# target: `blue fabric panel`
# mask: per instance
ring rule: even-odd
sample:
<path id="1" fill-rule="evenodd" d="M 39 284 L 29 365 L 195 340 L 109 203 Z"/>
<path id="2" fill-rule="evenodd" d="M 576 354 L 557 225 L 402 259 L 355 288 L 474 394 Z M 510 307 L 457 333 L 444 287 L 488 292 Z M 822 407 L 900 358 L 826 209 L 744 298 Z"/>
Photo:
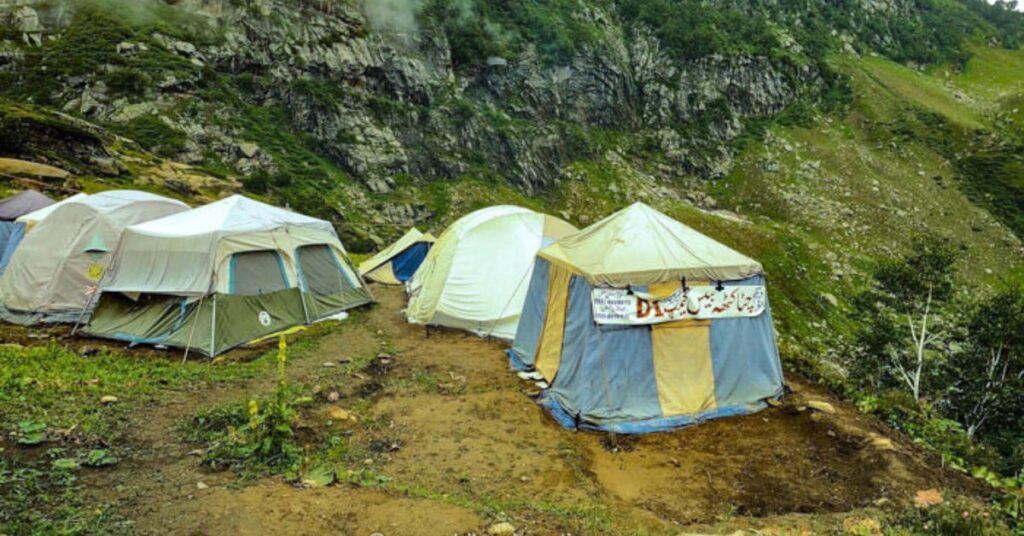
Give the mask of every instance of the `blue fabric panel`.
<path id="1" fill-rule="evenodd" d="M 535 262 L 528 289 L 524 307 L 519 320 L 516 336 L 510 354 L 510 364 L 513 370 L 528 370 L 534 367 L 536 360 L 536 353 L 546 316 L 549 285 L 550 265 L 549 261 L 538 257 Z"/>
<path id="2" fill-rule="evenodd" d="M 649 327 L 621 327 L 599 326 L 593 322 L 591 303 L 591 285 L 582 277 L 573 277 L 571 282 L 561 364 L 552 385 L 544 394 L 553 398 L 579 421 L 606 424 L 644 420 L 662 416 L 653 366 L 651 334 Z"/>
<path id="3" fill-rule="evenodd" d="M 23 223 L 7 222 L 0 222 L 0 275 L 4 272 L 12 257 L 15 251 L 24 237 L 26 227 Z"/>
<path id="4" fill-rule="evenodd" d="M 715 381 L 716 400 L 719 407 L 743 406 L 781 395 L 783 388 L 783 379 L 781 365 L 774 335 L 770 308 L 766 307 L 763 314 L 754 318 L 713 319 L 710 329 L 710 342 Z M 724 286 L 759 285 L 764 284 L 764 276 L 756 276 L 742 281 L 724 282 Z"/>
<path id="5" fill-rule="evenodd" d="M 566 428 L 612 432 L 620 434 L 636 434 L 671 431 L 680 428 L 699 424 L 708 420 L 725 417 L 745 415 L 757 412 L 768 406 L 764 402 L 743 406 L 720 407 L 706 411 L 696 415 L 685 415 L 666 417 L 658 417 L 641 420 L 621 422 L 597 422 L 580 419 L 574 411 L 566 407 L 549 390 L 543 392 L 538 399 L 539 404 L 547 410 L 558 424 Z"/>
<path id="6" fill-rule="evenodd" d="M 396 279 L 403 283 L 411 279 L 414 274 L 429 252 L 431 244 L 426 242 L 421 242 L 411 246 L 392 259 L 392 271 Z"/>

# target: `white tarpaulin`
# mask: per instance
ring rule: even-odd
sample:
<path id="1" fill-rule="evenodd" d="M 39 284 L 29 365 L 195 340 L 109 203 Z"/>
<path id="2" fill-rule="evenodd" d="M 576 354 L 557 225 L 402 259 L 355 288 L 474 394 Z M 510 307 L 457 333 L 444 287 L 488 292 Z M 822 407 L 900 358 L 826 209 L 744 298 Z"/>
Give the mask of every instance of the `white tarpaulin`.
<path id="1" fill-rule="evenodd" d="M 728 286 L 719 290 L 714 286 L 694 286 L 686 289 L 680 288 L 669 296 L 659 299 L 652 295 L 616 288 L 594 288 L 591 295 L 594 320 L 599 324 L 632 325 L 653 324 L 692 319 L 715 319 L 759 316 L 764 312 L 767 300 L 765 287 L 761 285 L 751 286 Z"/>

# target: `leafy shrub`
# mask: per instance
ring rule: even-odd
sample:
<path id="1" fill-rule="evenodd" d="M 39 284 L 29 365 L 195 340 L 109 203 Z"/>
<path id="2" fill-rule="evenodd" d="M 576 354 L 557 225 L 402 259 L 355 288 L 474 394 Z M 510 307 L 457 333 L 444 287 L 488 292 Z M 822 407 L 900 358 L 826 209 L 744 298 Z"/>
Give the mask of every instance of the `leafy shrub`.
<path id="1" fill-rule="evenodd" d="M 116 128 L 118 133 L 136 142 L 145 149 L 163 157 L 175 157 L 186 149 L 187 137 L 184 133 L 173 128 L 167 124 L 156 115 L 147 114 L 136 118 L 127 123 Z"/>
<path id="2" fill-rule="evenodd" d="M 927 535 L 944 536 L 1010 536 L 1012 532 L 998 512 L 993 512 L 960 500 L 953 500 L 927 508 L 907 507 L 890 514 L 883 522 L 884 534 L 896 536 L 923 536 Z"/>
<path id="3" fill-rule="evenodd" d="M 293 469 L 299 461 L 300 450 L 294 442 L 293 426 L 297 415 L 292 405 L 292 394 L 285 379 L 285 369 L 287 358 L 286 340 L 282 334 L 279 341 L 278 364 L 278 383 L 272 397 L 262 403 L 254 399 L 249 401 L 244 410 L 237 405 L 194 417 L 192 421 L 194 438 L 208 437 L 213 439 L 213 444 L 203 462 L 215 468 L 228 468 L 260 474 L 268 471 Z"/>
<path id="4" fill-rule="evenodd" d="M 123 96 L 136 96 L 144 94 L 151 81 L 150 77 L 144 72 L 135 68 L 125 68 L 116 70 L 107 76 L 106 82 L 109 88 L 114 95 Z"/>

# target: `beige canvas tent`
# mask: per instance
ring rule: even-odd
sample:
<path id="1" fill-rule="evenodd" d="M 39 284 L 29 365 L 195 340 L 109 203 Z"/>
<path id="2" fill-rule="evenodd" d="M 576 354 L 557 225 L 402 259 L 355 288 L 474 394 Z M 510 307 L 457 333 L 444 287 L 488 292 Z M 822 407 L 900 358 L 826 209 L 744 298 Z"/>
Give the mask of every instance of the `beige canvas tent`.
<path id="1" fill-rule="evenodd" d="M 371 258 L 363 262 L 359 266 L 360 274 L 365 278 L 382 284 L 393 285 L 401 285 L 410 279 L 421 264 L 435 241 L 435 237 L 429 233 L 421 233 L 417 228 L 412 228 L 398 240 Z"/>
<path id="2" fill-rule="evenodd" d="M 11 257 L 9 264 L 0 279 L 0 295 L 5 319 L 21 322 L 73 322 L 78 319 L 104 273 L 124 229 L 129 226 L 187 210 L 188 206 L 178 201 L 145 192 L 119 190 L 105 192 L 69 201 L 56 208 L 27 234 Z"/>
<path id="3" fill-rule="evenodd" d="M 306 324 L 372 301 L 372 296 L 349 262 L 332 224 L 236 195 L 199 208 L 128 228 L 108 273 L 100 286 L 101 298 L 86 330 L 91 335 L 143 344 L 165 345 L 192 349 L 204 355 L 213 356 L 250 341 L 297 325 Z"/>

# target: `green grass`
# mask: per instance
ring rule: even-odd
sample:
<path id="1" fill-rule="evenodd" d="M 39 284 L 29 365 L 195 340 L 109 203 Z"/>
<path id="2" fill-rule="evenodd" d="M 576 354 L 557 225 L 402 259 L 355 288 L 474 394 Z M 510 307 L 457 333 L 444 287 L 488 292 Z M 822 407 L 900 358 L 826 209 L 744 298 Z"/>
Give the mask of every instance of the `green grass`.
<path id="1" fill-rule="evenodd" d="M 103 352 L 86 357 L 54 343 L 44 346 L 24 347 L 13 345 L 0 346 L 0 427 L 6 431 L 16 431 L 17 423 L 28 420 L 45 423 L 50 435 L 56 436 L 56 430 L 72 430 L 73 434 L 90 442 L 114 443 L 123 431 L 120 427 L 126 420 L 131 407 L 146 397 L 168 389 L 190 388 L 211 383 L 251 378 L 267 370 L 270 361 L 265 357 L 246 363 L 229 363 L 214 365 L 204 361 L 181 362 L 177 359 L 156 358 L 144 355 Z M 119 401 L 113 404 L 101 404 L 100 399 L 108 395 L 118 397 Z"/>
<path id="2" fill-rule="evenodd" d="M 1021 75 L 1024 71 L 1024 50 L 1011 50 L 982 46 L 971 46 L 972 58 L 968 62 L 962 73 L 955 74 L 952 78 L 954 85 L 966 91 L 973 97 L 982 97 L 990 101 L 995 101 L 1009 93 L 1019 93 L 1024 92 L 1024 80 Z"/>
<path id="3" fill-rule="evenodd" d="M 957 125 L 973 129 L 981 129 L 986 127 L 986 123 L 982 115 L 968 105 L 959 101 L 949 89 L 945 88 L 940 80 L 929 75 L 878 57 L 867 57 L 857 60 L 849 60 L 851 65 L 865 73 L 899 98 L 920 107 L 941 115 Z"/>
<path id="4" fill-rule="evenodd" d="M 125 533 L 130 531 L 111 528 L 106 507 L 88 507 L 82 499 L 82 489 L 73 471 L 54 467 L 49 459 L 45 458 L 32 463 L 17 463 L 0 457 L 0 534 L 47 536 L 57 534 L 68 536 L 73 535 L 95 535 Z"/>

